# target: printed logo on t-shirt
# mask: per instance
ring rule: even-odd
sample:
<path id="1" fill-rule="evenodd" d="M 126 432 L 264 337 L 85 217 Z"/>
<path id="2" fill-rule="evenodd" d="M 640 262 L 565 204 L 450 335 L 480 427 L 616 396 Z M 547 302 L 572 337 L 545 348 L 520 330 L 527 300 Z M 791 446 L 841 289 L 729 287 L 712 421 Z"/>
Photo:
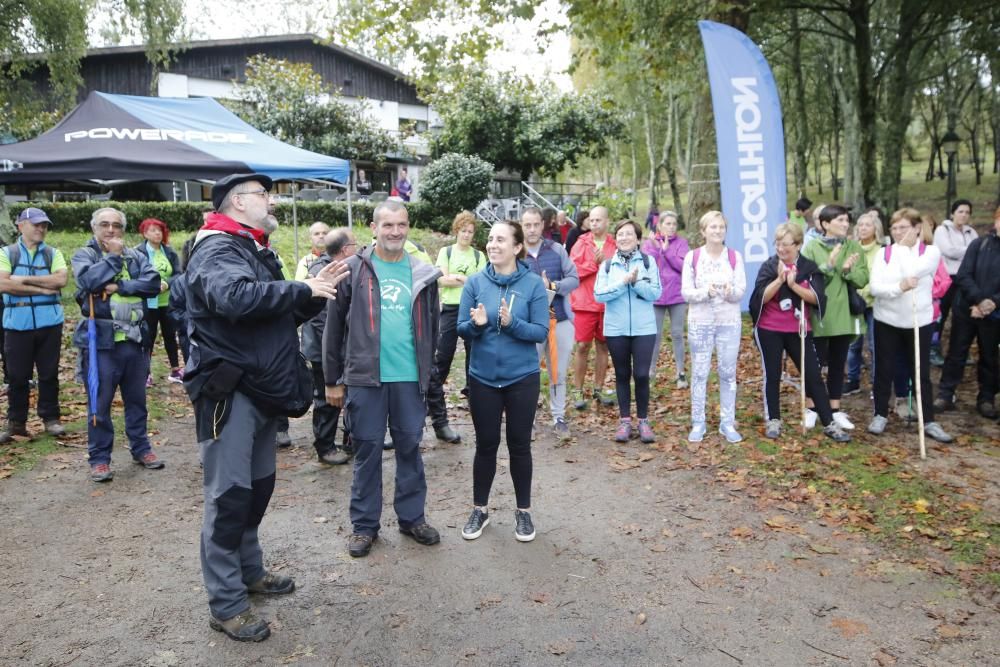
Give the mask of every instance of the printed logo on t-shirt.
<path id="1" fill-rule="evenodd" d="M 393 278 L 387 278 L 381 285 L 381 308 L 383 312 L 389 311 L 400 312 L 404 310 L 409 300 L 411 292 L 410 286 Z M 399 301 L 401 296 L 408 300 L 402 303 Z"/>

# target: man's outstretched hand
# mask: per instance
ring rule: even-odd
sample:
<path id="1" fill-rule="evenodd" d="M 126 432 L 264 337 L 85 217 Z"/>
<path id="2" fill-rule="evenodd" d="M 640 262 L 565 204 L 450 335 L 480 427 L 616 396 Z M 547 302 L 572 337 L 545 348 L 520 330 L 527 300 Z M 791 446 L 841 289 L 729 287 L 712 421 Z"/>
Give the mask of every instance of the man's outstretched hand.
<path id="1" fill-rule="evenodd" d="M 302 281 L 311 288 L 313 297 L 318 298 L 335 299 L 337 291 L 336 286 L 350 275 L 347 265 L 344 261 L 335 261 L 326 266 L 315 276 Z"/>

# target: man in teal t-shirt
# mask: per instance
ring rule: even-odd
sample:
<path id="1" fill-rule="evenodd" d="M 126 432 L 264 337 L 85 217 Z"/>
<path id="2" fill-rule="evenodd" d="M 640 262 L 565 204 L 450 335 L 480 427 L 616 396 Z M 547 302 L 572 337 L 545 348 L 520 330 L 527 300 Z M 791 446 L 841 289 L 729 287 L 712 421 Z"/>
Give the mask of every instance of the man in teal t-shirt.
<path id="1" fill-rule="evenodd" d="M 382 452 L 387 424 L 395 446 L 396 469 L 394 506 L 400 532 L 427 546 L 440 541 L 439 532 L 428 524 L 424 515 L 427 486 L 419 447 L 426 415 L 424 396 L 427 392 L 439 322 L 438 281 L 442 271 L 408 254 L 405 249 L 409 225 L 407 209 L 399 202 L 386 201 L 374 209 L 372 231 L 376 243 L 346 261 L 351 276 L 338 289 L 337 300 L 329 305 L 323 343 L 323 369 L 328 404 L 344 407 L 356 457 L 349 512 L 354 529 L 348 543 L 351 557 L 366 557 L 379 533 L 382 508 Z"/>

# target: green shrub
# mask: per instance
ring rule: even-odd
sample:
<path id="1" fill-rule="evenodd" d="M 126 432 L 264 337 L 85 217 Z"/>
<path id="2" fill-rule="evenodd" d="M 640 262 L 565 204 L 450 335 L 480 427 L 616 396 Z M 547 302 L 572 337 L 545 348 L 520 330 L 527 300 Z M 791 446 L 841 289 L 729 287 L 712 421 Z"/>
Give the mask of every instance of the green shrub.
<path id="1" fill-rule="evenodd" d="M 111 201 L 105 202 L 91 201 L 87 202 L 64 202 L 58 203 L 20 202 L 8 204 L 11 217 L 15 218 L 27 206 L 41 207 L 51 219 L 55 228 L 64 231 L 90 231 L 89 223 L 94 211 L 104 207 L 113 207 L 125 212 L 130 230 L 134 231 L 142 220 L 154 217 L 165 222 L 172 231 L 197 230 L 202 226 L 205 202 L 147 202 L 137 201 L 119 202 Z M 347 222 L 347 206 L 345 202 L 310 202 L 297 202 L 296 208 L 299 223 L 307 226 L 316 221 L 322 221 L 332 226 L 345 226 Z M 407 204 L 412 227 L 427 229 L 448 233 L 450 229 L 450 220 L 443 221 L 435 218 L 433 208 L 424 201 Z M 351 203 L 354 224 L 369 224 L 375 204 L 367 202 Z M 291 203 L 277 203 L 275 214 L 282 225 L 291 226 L 293 219 L 293 207 Z"/>
<path id="2" fill-rule="evenodd" d="M 450 153 L 431 163 L 421 174 L 420 196 L 432 207 L 435 215 L 447 219 L 450 227 L 450 218 L 463 209 L 472 210 L 487 196 L 494 177 L 494 169 L 492 165 L 479 157 Z"/>

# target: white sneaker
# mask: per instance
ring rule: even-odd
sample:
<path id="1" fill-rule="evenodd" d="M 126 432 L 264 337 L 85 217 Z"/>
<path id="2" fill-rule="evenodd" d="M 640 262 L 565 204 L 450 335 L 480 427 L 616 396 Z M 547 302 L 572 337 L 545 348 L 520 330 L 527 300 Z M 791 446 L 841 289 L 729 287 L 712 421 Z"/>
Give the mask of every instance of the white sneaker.
<path id="1" fill-rule="evenodd" d="M 842 411 L 835 411 L 832 416 L 834 422 L 844 430 L 853 430 L 855 427 L 846 414 Z"/>
<path id="2" fill-rule="evenodd" d="M 816 425 L 818 418 L 818 414 L 815 410 L 807 408 L 805 412 L 805 423 L 806 429 L 813 429 Z"/>

